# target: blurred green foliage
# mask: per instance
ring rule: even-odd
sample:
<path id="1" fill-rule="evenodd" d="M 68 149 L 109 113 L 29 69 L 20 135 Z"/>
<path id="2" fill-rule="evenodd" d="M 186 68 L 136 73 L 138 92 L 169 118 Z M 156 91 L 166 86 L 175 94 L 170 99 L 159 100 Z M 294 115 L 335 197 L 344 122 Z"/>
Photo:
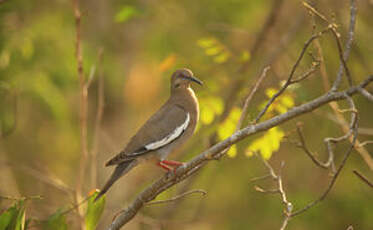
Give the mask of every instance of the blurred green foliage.
<path id="1" fill-rule="evenodd" d="M 194 87 L 200 102 L 200 120 L 196 134 L 181 151 L 184 155 L 171 157 L 188 160 L 214 143 L 230 136 L 235 130 L 245 96 L 260 74 L 264 66 L 271 64 L 271 70 L 251 102 L 244 125 L 249 124 L 285 80 L 302 47 L 314 29 L 312 19 L 298 1 L 284 1 L 270 30 L 266 33 L 255 53 L 253 48 L 275 1 L 268 0 L 198 1 L 154 1 L 116 0 L 110 1 L 81 1 L 82 19 L 82 41 L 85 75 L 89 76 L 92 69 L 96 68 L 88 93 L 88 139 L 89 151 L 93 148 L 98 91 L 98 76 L 104 77 L 105 106 L 98 146 L 96 177 L 91 175 L 94 157 L 89 155 L 83 194 L 102 185 L 112 171 L 102 164 L 121 149 L 142 123 L 167 99 L 169 92 L 169 77 L 176 68 L 185 67 L 192 69 L 195 75 L 204 81 L 204 87 Z M 75 23 L 71 1 L 65 0 L 50 1 L 44 0 L 4 0 L 0 5 L 0 194 L 15 196 L 43 195 L 42 201 L 0 201 L 0 229 L 27 229 L 27 225 L 40 229 L 80 229 L 81 221 L 73 211 L 66 213 L 65 208 L 76 202 L 70 191 L 75 189 L 80 160 L 79 109 L 79 85 L 75 55 Z M 287 164 L 283 170 L 284 184 L 289 199 L 297 207 L 301 207 L 318 197 L 328 182 L 328 173 L 315 167 L 305 154 L 284 138 L 297 139 L 292 131 L 298 121 L 303 122 L 308 145 L 320 159 L 325 159 L 323 137 L 341 135 L 340 126 L 333 121 L 330 108 L 326 106 L 313 113 L 244 140 L 230 148 L 228 156 L 218 163 L 212 163 L 193 178 L 161 194 L 157 199 L 166 199 L 176 195 L 185 186 L 205 189 L 208 193 L 205 199 L 188 198 L 174 205 L 147 207 L 128 225 L 128 229 L 155 229 L 162 222 L 162 229 L 241 229 L 279 229 L 282 219 L 282 207 L 279 198 L 256 193 L 247 182 L 253 177 L 267 173 L 259 159 L 251 157 L 253 152 L 258 152 L 277 169 L 283 159 Z M 350 173 L 352 169 L 358 168 L 368 175 L 373 175 L 360 156 L 354 153 L 332 192 L 321 205 L 292 220 L 287 229 L 346 229 L 350 223 L 361 229 L 373 229 L 371 191 Z M 93 195 L 84 206 L 85 214 L 84 225 L 88 230 L 105 228 L 111 221 L 113 216 L 139 192 L 163 172 L 149 165 L 136 169 L 116 184 L 106 197 L 93 204 Z M 348 64 L 356 83 L 372 73 L 372 3 L 360 0 L 356 38 Z M 320 70 L 294 88 L 290 89 L 271 106 L 262 121 L 278 115 L 325 92 Z M 333 16 L 345 41 L 349 20 L 349 1 L 314 1 L 316 7 L 329 18 Z M 339 64 L 338 54 L 333 38 L 327 34 L 319 40 L 322 50 L 329 82 L 335 77 Z M 368 131 L 358 137 L 362 141 L 371 139 L 373 107 L 366 100 L 356 97 L 360 126 Z M 314 59 L 306 56 L 295 75 L 299 76 L 311 66 Z M 344 143 L 335 149 L 337 163 L 348 144 Z M 323 28 L 326 24 L 316 19 L 316 30 Z M 103 47 L 103 61 L 98 62 L 98 52 Z M 313 46 L 308 51 L 318 57 L 317 48 Z M 372 145 L 366 145 L 367 151 L 373 152 Z M 243 65 L 248 65 L 244 72 L 240 70 Z M 236 100 L 230 100 L 234 92 Z"/>

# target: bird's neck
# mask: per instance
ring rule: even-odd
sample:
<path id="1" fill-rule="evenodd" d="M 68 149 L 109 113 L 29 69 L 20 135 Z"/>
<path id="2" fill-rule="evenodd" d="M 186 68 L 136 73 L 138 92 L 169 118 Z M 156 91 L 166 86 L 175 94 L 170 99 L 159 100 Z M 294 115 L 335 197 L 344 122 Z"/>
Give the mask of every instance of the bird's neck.
<path id="1" fill-rule="evenodd" d="M 173 98 L 179 102 L 180 103 L 185 105 L 187 104 L 191 105 L 192 104 L 196 104 L 198 107 L 198 101 L 196 96 L 192 88 L 190 87 L 187 87 L 183 88 L 175 89 L 175 90 L 171 92 Z"/>

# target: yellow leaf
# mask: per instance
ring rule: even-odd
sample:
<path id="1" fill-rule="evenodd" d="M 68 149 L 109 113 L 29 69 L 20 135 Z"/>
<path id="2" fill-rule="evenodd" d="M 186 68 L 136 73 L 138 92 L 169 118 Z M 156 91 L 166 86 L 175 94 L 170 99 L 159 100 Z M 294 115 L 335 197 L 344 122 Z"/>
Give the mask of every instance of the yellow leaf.
<path id="1" fill-rule="evenodd" d="M 262 137 L 258 138 L 251 143 L 246 150 L 245 153 L 246 156 L 252 156 L 254 151 L 255 152 L 259 151 L 263 158 L 267 160 L 272 156 L 273 152 L 278 151 L 281 141 L 284 136 L 284 132 L 279 128 L 278 127 L 274 127 L 266 132 Z"/>
<path id="2" fill-rule="evenodd" d="M 228 151 L 227 154 L 230 158 L 232 158 L 236 157 L 237 153 L 237 149 L 236 145 L 232 145 Z"/>
<path id="3" fill-rule="evenodd" d="M 205 54 L 209 56 L 213 56 L 219 54 L 222 50 L 222 48 L 217 46 L 213 47 L 212 47 L 205 50 Z"/>
<path id="4" fill-rule="evenodd" d="M 225 120 L 218 128 L 218 135 L 220 139 L 224 139 L 228 137 L 234 133 L 235 129 L 241 113 L 241 109 L 240 109 L 237 107 L 236 107 L 232 109 L 229 115 Z"/>
<path id="5" fill-rule="evenodd" d="M 201 122 L 205 124 L 210 124 L 213 120 L 215 116 L 214 112 L 210 107 L 206 106 L 205 105 L 202 109 L 201 107 L 201 112 L 200 119 L 201 117 Z"/>
<path id="6" fill-rule="evenodd" d="M 220 115 L 222 112 L 224 108 L 224 104 L 221 98 L 217 97 L 214 97 L 210 96 L 212 97 L 207 97 L 203 98 L 200 100 L 201 118 L 201 122 L 205 124 L 210 124 L 214 119 L 216 115 Z"/>
<path id="7" fill-rule="evenodd" d="M 213 46 L 216 42 L 214 38 L 202 38 L 197 41 L 197 45 L 203 48 L 208 48 Z"/>
<path id="8" fill-rule="evenodd" d="M 216 114 L 219 115 L 223 112 L 224 107 L 224 103 L 222 99 L 218 97 L 210 97 L 209 100 L 211 106 Z"/>
<path id="9" fill-rule="evenodd" d="M 277 103 L 277 104 L 274 105 L 276 111 L 280 114 L 286 113 L 287 112 L 287 108 L 286 107 L 282 105 Z"/>
<path id="10" fill-rule="evenodd" d="M 214 59 L 214 63 L 215 62 L 220 64 L 226 62 L 228 60 L 229 56 L 230 55 L 226 52 L 224 52 L 218 55 L 219 56 L 214 57 L 213 61 Z"/>
<path id="11" fill-rule="evenodd" d="M 269 97 L 267 98 L 272 98 L 277 92 L 277 90 L 273 88 L 269 88 L 267 89 L 266 90 L 266 95 Z"/>
<path id="12" fill-rule="evenodd" d="M 282 104 L 288 108 L 290 108 L 294 106 L 294 102 L 293 98 L 289 95 L 283 95 L 280 99 L 281 104 Z"/>

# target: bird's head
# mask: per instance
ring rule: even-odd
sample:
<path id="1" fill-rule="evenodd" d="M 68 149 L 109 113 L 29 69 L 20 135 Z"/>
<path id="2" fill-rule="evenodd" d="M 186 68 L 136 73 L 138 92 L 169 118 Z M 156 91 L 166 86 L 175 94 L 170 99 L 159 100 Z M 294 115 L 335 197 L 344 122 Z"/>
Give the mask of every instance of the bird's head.
<path id="1" fill-rule="evenodd" d="M 192 71 L 186 68 L 182 68 L 184 69 L 179 69 L 175 71 L 172 75 L 171 80 L 171 85 L 172 89 L 187 88 L 189 87 L 191 82 L 194 82 L 201 85 L 204 84 L 198 78 L 194 77 Z"/>

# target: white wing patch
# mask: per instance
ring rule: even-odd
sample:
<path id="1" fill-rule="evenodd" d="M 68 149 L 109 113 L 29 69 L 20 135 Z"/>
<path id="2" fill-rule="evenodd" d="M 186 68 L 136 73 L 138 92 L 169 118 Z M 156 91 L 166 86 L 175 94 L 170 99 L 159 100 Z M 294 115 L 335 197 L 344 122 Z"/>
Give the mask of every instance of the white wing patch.
<path id="1" fill-rule="evenodd" d="M 190 120 L 190 117 L 188 112 L 186 115 L 186 119 L 183 124 L 176 128 L 172 133 L 160 140 L 146 145 L 145 148 L 148 150 L 154 150 L 166 145 L 171 142 L 177 138 L 182 134 L 184 130 L 186 130 L 189 124 Z"/>

